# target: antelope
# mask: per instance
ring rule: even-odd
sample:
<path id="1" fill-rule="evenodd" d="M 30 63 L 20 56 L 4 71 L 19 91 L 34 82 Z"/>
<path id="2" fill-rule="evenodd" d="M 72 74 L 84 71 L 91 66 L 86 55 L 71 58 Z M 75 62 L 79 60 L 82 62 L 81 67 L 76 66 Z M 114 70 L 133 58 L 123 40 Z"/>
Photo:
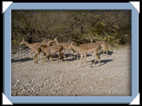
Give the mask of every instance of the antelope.
<path id="1" fill-rule="evenodd" d="M 48 40 L 48 43 L 45 39 L 40 43 L 43 45 L 47 46 L 51 46 L 54 41 L 55 40 Z"/>
<path id="2" fill-rule="evenodd" d="M 35 57 L 33 56 L 32 55 L 37 49 L 36 50 L 37 46 L 41 43 L 40 42 L 29 44 L 31 43 L 26 42 L 24 38 L 23 39 L 19 45 L 23 45 L 24 44 L 31 49 L 31 50 L 30 54 L 33 59 Z M 39 50 L 38 52 L 40 52 Z"/>
<path id="3" fill-rule="evenodd" d="M 42 43 L 40 43 L 37 48 L 38 49 L 40 49 L 46 54 L 44 58 L 42 63 L 44 63 L 45 59 L 48 57 L 52 58 L 51 59 L 52 64 L 53 62 L 53 60 L 52 55 L 56 53 L 58 53 L 59 58 L 58 59 L 58 63 L 61 57 L 62 55 L 64 58 L 65 61 L 65 57 L 63 53 L 63 55 L 62 54 L 63 46 L 61 45 L 56 45 L 44 47 L 43 48 Z"/>
<path id="4" fill-rule="evenodd" d="M 107 56 L 108 54 L 107 41 L 103 40 L 99 40 L 101 41 L 95 41 L 95 43 L 99 44 L 99 46 L 100 44 L 103 49 L 103 56 L 106 51 Z M 93 38 L 92 37 L 88 37 L 90 38 L 90 43 L 93 43 Z"/>
<path id="5" fill-rule="evenodd" d="M 98 59 L 99 62 L 98 63 L 100 66 L 100 56 L 98 52 L 100 48 L 100 45 L 96 43 L 93 43 L 83 44 L 80 46 L 76 46 L 72 44 L 72 41 L 69 47 L 70 48 L 71 48 L 75 51 L 81 55 L 79 67 L 81 66 L 83 55 L 84 57 L 84 59 L 87 64 L 88 65 L 89 65 L 87 61 L 86 62 L 86 58 L 87 54 L 91 54 L 89 53 L 96 55 L 97 58 L 95 60 L 93 64 L 95 65 L 95 64 Z"/>
<path id="6" fill-rule="evenodd" d="M 51 46 L 54 41 L 49 39 L 48 38 L 48 42 L 47 43 L 46 39 L 42 39 L 44 40 L 40 43 L 42 46 L 47 46 L 45 47 Z M 36 53 L 34 57 L 36 58 L 37 61 L 37 59 L 39 54 L 42 52 L 45 54 L 45 52 L 44 52 L 39 48 L 37 48 L 38 52 Z M 49 58 L 48 57 L 48 59 L 49 59 Z"/>
<path id="7" fill-rule="evenodd" d="M 57 39 L 59 37 L 55 37 L 57 38 L 54 38 L 54 40 L 57 46 L 58 45 L 62 45 L 64 50 L 66 50 L 70 45 L 70 43 L 64 43 L 66 42 L 59 43 Z M 63 50 L 63 52 L 64 52 L 64 51 Z"/>
<path id="8" fill-rule="evenodd" d="M 58 37 L 54 38 L 54 41 L 55 41 L 56 45 L 62 45 L 63 46 L 63 53 L 65 53 L 65 50 L 68 49 L 68 47 L 70 46 L 70 43 L 65 43 L 65 42 L 59 43 L 57 39 Z M 76 45 L 77 46 L 77 43 L 76 42 L 73 42 L 75 46 Z M 75 55 L 75 51 L 72 49 L 73 52 L 74 52 L 74 55 L 73 58 L 74 58 Z M 77 59 L 78 59 L 78 56 L 77 56 Z M 78 54 L 77 54 L 78 55 Z"/>
<path id="9" fill-rule="evenodd" d="M 79 55 L 78 57 L 79 53 L 73 49 L 69 47 L 67 48 L 70 49 L 74 52 L 73 57 L 74 58 L 76 54 L 77 56 L 77 61 L 79 58 L 78 59 Z M 77 46 L 77 43 L 73 41 L 72 42 L 71 41 L 72 45 Z"/>
<path id="10" fill-rule="evenodd" d="M 80 54 L 75 51 L 73 51 L 75 50 L 70 48 L 73 52 L 73 57 L 74 59 L 76 54 L 77 56 L 77 61 L 78 59 L 78 55 Z M 72 44 L 76 46 L 77 46 L 77 43 L 73 41 L 72 40 Z"/>

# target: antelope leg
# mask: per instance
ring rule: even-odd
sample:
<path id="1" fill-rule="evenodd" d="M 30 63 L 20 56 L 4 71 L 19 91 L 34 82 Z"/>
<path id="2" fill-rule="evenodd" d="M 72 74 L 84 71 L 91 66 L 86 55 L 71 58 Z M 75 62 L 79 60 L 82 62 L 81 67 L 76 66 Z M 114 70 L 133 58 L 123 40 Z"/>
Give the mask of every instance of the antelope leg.
<path id="1" fill-rule="evenodd" d="M 80 63 L 79 68 L 81 66 L 83 55 L 81 55 L 80 59 Z"/>

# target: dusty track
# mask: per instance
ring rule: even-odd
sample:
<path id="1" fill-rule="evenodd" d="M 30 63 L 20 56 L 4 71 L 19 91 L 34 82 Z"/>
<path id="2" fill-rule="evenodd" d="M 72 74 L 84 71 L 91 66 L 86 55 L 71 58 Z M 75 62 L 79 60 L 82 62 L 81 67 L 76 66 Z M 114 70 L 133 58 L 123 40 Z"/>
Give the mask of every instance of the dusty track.
<path id="1" fill-rule="evenodd" d="M 35 64 L 33 59 L 31 59 L 29 54 L 28 53 L 28 52 L 21 53 L 20 55 L 13 54 L 12 57 L 11 69 L 12 73 L 12 82 L 11 86 L 12 90 L 12 96 L 130 96 L 131 94 L 131 69 L 130 62 L 131 64 L 130 53 L 131 53 L 130 48 L 126 47 L 118 50 L 114 49 L 111 53 L 110 51 L 111 56 L 105 56 L 101 55 L 101 61 L 100 66 L 95 65 L 97 66 L 89 67 L 84 63 L 83 62 L 82 67 L 78 68 L 79 62 L 79 60 L 72 59 L 72 58 L 73 57 L 68 55 L 67 60 L 67 62 L 61 61 L 58 64 L 55 57 L 55 60 L 52 65 L 50 61 L 48 61 L 42 64 L 40 63 L 43 61 L 39 60 L 39 64 Z M 92 56 L 87 56 L 87 60 L 90 64 L 94 61 L 94 57 Z M 42 58 L 42 55 L 40 55 L 40 59 Z"/>

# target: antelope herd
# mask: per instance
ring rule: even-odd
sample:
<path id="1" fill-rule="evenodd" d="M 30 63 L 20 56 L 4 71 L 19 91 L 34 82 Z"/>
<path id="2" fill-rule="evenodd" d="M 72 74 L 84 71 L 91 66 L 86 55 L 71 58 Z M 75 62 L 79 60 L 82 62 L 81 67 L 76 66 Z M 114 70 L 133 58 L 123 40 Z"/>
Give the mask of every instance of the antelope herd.
<path id="1" fill-rule="evenodd" d="M 87 54 L 93 54 L 91 55 L 96 56 L 96 58 L 93 64 L 95 65 L 97 60 L 99 65 L 100 63 L 100 56 L 99 52 L 102 47 L 103 49 L 103 54 L 104 56 L 105 51 L 108 56 L 107 42 L 103 40 L 99 41 L 95 41 L 95 43 L 93 43 L 93 38 L 89 37 L 91 42 L 89 43 L 81 44 L 78 46 L 76 42 L 72 41 L 68 43 L 63 42 L 59 42 L 58 39 L 58 37 L 55 38 L 53 40 L 49 39 L 47 40 L 45 39 L 41 42 L 33 43 L 29 43 L 23 39 L 21 43 L 20 44 L 20 45 L 24 44 L 31 49 L 31 50 L 30 54 L 32 58 L 36 58 L 35 59 L 38 64 L 38 55 L 42 52 L 44 53 L 44 57 L 42 63 L 45 62 L 46 58 L 51 59 L 52 64 L 53 62 L 53 56 L 54 54 L 58 54 L 58 58 L 57 61 L 60 62 L 58 61 L 62 58 L 66 63 L 66 56 L 65 51 L 68 49 L 72 50 L 74 54 L 73 53 L 73 58 L 75 58 L 75 54 L 77 54 L 77 61 L 79 58 L 79 54 L 80 56 L 80 60 L 79 67 L 81 66 L 83 57 L 84 57 L 84 60 L 87 65 L 89 65 L 86 60 Z M 31 54 L 35 53 L 35 55 L 34 56 Z"/>

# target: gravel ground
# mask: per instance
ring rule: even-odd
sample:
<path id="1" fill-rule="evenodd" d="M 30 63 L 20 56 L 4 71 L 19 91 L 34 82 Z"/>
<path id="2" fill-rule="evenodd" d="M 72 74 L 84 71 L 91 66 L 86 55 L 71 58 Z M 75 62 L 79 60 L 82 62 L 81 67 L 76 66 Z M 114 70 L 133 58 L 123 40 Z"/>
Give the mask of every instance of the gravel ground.
<path id="1" fill-rule="evenodd" d="M 80 68 L 78 67 L 79 63 L 79 60 L 74 59 L 73 60 L 71 55 L 67 55 L 67 62 L 61 60 L 58 64 L 55 57 L 54 61 L 52 65 L 50 61 L 46 61 L 45 63 L 41 64 L 43 56 L 44 55 L 40 54 L 39 59 L 39 64 L 34 63 L 34 60 L 30 57 L 29 50 L 23 52 L 18 54 L 12 54 L 12 61 L 11 66 L 12 70 L 12 85 L 11 83 L 12 96 L 130 96 L 131 94 L 131 68 L 130 64 L 131 62 L 130 55 L 131 51 L 129 47 L 120 47 L 122 48 L 117 50 L 115 49 L 108 53 L 110 54 L 109 56 L 105 56 L 101 55 L 101 61 L 100 66 L 96 65 L 92 67 L 86 65 L 84 61 L 82 65 Z M 91 64 L 92 64 L 94 57 L 92 56 L 87 56 L 87 61 Z M 71 52 L 72 51 L 66 51 L 67 54 Z"/>

